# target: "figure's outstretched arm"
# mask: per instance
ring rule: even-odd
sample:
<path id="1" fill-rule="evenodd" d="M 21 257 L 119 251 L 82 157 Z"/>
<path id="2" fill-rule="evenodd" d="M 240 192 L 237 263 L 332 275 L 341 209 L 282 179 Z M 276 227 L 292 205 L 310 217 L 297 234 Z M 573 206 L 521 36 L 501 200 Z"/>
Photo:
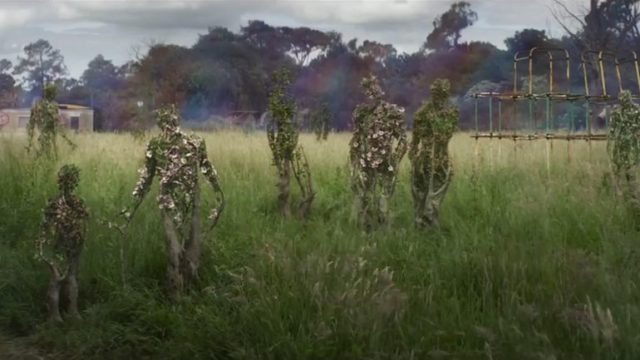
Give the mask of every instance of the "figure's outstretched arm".
<path id="1" fill-rule="evenodd" d="M 199 151 L 199 163 L 202 174 L 203 174 L 212 187 L 216 196 L 216 205 L 211 211 L 209 218 L 211 221 L 211 228 L 215 227 L 225 207 L 225 199 L 224 194 L 220 185 L 218 174 L 215 168 L 208 158 L 206 148 L 206 146 L 203 141 L 200 146 Z"/>
<path id="2" fill-rule="evenodd" d="M 121 213 L 126 219 L 127 223 L 131 221 L 135 213 L 149 191 L 156 171 L 156 161 L 153 141 L 148 145 L 145 157 L 145 163 L 143 167 L 138 170 L 140 176 L 132 194 L 134 201 L 131 207 L 123 209 Z"/>
<path id="3" fill-rule="evenodd" d="M 77 147 L 78 146 L 67 137 L 65 132 L 63 128 L 61 128 L 61 129 L 59 132 L 61 136 L 68 144 L 71 148 L 75 150 Z"/>

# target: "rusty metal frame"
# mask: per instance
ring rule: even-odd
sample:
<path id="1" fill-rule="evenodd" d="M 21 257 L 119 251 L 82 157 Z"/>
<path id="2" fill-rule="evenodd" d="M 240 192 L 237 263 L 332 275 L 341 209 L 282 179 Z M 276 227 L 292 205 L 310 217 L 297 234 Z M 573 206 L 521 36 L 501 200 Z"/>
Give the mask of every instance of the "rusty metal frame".
<path id="1" fill-rule="evenodd" d="M 546 54 L 548 58 L 548 78 L 549 88 L 547 94 L 570 94 L 571 78 L 571 61 L 569 52 L 565 49 L 557 47 L 534 47 L 528 51 L 527 56 L 520 56 L 521 52 L 517 52 L 514 56 L 514 63 L 513 67 L 514 71 L 513 78 L 513 94 L 521 94 L 518 90 L 518 63 L 525 61 L 528 63 L 528 92 L 525 94 L 529 96 L 534 96 L 533 89 L 533 76 L 534 60 L 537 54 Z M 554 81 L 555 77 L 554 66 L 554 62 L 565 62 L 566 69 L 565 74 L 565 78 L 568 88 L 566 93 L 558 92 L 554 92 Z M 554 54 L 556 54 L 561 52 L 562 56 L 554 58 Z"/>
<path id="2" fill-rule="evenodd" d="M 623 87 L 620 66 L 622 64 L 633 63 L 635 72 L 635 80 L 638 87 L 638 95 L 634 97 L 640 100 L 640 61 L 636 52 L 630 51 L 631 56 L 627 58 L 619 58 L 613 53 L 605 51 L 586 51 L 581 54 L 581 65 L 583 69 L 584 87 L 584 94 L 571 93 L 571 60 L 568 50 L 561 48 L 554 48 L 534 47 L 524 54 L 518 51 L 514 56 L 513 75 L 513 93 L 482 92 L 474 94 L 475 104 L 475 118 L 476 132 L 472 137 L 476 139 L 480 138 L 521 140 L 554 139 L 595 141 L 608 139 L 606 134 L 593 134 L 591 126 L 591 104 L 596 103 L 609 103 L 618 99 L 609 93 L 606 72 L 608 68 L 605 63 L 613 63 L 618 84 L 618 90 L 622 91 Z M 534 114 L 535 102 L 542 99 L 546 101 L 546 134 L 518 134 L 516 129 L 510 134 L 502 134 L 502 101 L 511 101 L 515 103 L 519 101 L 529 101 L 529 122 L 533 123 L 535 118 Z M 556 101 L 573 102 L 580 100 L 586 101 L 586 134 L 554 134 L 550 132 L 550 125 L 553 109 L 552 103 Z M 548 59 L 548 81 L 549 85 L 547 93 L 533 93 L 534 58 L 545 55 Z M 489 98 L 489 113 L 490 129 L 489 133 L 480 133 L 478 121 L 478 102 L 480 98 Z M 590 60 L 592 55 L 597 56 L 595 67 L 602 90 L 601 94 L 592 94 L 589 87 L 590 81 L 587 67 L 595 64 Z M 565 62 L 566 69 L 564 77 L 567 83 L 566 92 L 556 91 L 555 70 L 553 65 L 557 62 Z M 528 89 L 519 89 L 518 84 L 519 80 L 518 63 L 527 62 L 528 66 Z M 493 132 L 493 99 L 498 99 L 498 133 Z M 573 126 L 569 131 L 573 131 Z"/>

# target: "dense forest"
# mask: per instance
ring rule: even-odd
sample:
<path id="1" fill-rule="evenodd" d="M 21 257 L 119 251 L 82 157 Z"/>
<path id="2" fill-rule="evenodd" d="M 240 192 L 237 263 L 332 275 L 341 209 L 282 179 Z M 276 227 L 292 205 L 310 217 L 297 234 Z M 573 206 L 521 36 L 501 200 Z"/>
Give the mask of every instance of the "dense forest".
<path id="1" fill-rule="evenodd" d="M 451 79 L 453 95 L 464 110 L 469 108 L 468 93 L 478 90 L 506 90 L 511 88 L 513 54 L 537 46 L 561 47 L 570 50 L 573 59 L 578 59 L 584 50 L 608 50 L 619 54 L 640 49 L 640 33 L 638 27 L 639 0 L 591 0 L 590 6 L 581 13 L 570 10 L 560 0 L 552 14 L 566 32 L 561 38 L 550 38 L 545 30 L 522 29 L 506 39 L 504 51 L 487 42 L 461 42 L 463 31 L 477 22 L 478 16 L 469 2 L 455 2 L 444 14 L 434 15 L 432 32 L 425 31 L 425 41 L 419 50 L 413 53 L 399 53 L 392 44 L 384 44 L 369 40 L 345 39 L 337 32 L 325 32 L 310 28 L 274 26 L 259 20 L 250 21 L 237 32 L 213 26 L 190 47 L 161 43 L 150 44 L 132 61 L 119 65 L 100 55 L 91 60 L 79 79 L 69 78 L 62 53 L 43 38 L 25 46 L 23 54 L 14 60 L 0 59 L 0 103 L 2 107 L 29 106 L 41 93 L 45 83 L 54 82 L 58 88 L 58 100 L 63 103 L 73 103 L 93 107 L 96 111 L 96 130 L 124 130 L 148 125 L 149 111 L 164 104 L 173 103 L 179 107 L 185 119 L 194 122 L 203 122 L 241 112 L 260 114 L 266 110 L 272 71 L 284 67 L 294 74 L 292 90 L 299 109 L 312 111 L 326 104 L 331 114 L 331 128 L 338 130 L 349 129 L 352 110 L 363 98 L 358 85 L 365 74 L 374 73 L 380 78 L 389 100 L 405 108 L 409 123 L 411 115 L 429 94 L 429 85 L 437 76 Z M 470 119 L 463 116 L 461 127 L 469 126 Z M 574 86 L 580 86 L 581 76 L 575 76 Z"/>

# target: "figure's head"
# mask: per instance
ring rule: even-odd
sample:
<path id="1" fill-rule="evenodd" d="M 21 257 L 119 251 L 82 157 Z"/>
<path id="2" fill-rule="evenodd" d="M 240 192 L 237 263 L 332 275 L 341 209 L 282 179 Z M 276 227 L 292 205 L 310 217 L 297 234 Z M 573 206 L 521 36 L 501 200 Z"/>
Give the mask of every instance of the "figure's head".
<path id="1" fill-rule="evenodd" d="M 174 132 L 178 130 L 180 120 L 177 110 L 174 105 L 166 105 L 155 111 L 155 114 L 158 127 L 164 132 Z"/>
<path id="2" fill-rule="evenodd" d="M 621 91 L 618 97 L 619 97 L 619 101 L 622 106 L 628 106 L 631 104 L 633 104 L 632 96 L 630 92 L 626 90 L 622 91 Z"/>
<path id="3" fill-rule="evenodd" d="M 56 86 L 52 84 L 49 84 L 45 86 L 44 91 L 44 98 L 47 100 L 51 101 L 55 100 L 57 92 L 57 90 Z"/>
<path id="4" fill-rule="evenodd" d="M 79 181 L 79 169 L 76 165 L 70 164 L 66 164 L 61 167 L 58 173 L 58 186 L 61 191 L 65 193 L 69 193 L 75 190 L 78 185 Z"/>
<path id="5" fill-rule="evenodd" d="M 450 95 L 450 84 L 449 80 L 445 79 L 436 79 L 432 84 L 430 88 L 431 90 L 431 95 L 435 103 L 444 104 L 449 99 Z"/>
<path id="6" fill-rule="evenodd" d="M 363 88 L 365 93 L 369 99 L 373 100 L 382 98 L 385 94 L 379 84 L 377 77 L 372 75 L 367 77 L 362 80 L 361 85 Z"/>

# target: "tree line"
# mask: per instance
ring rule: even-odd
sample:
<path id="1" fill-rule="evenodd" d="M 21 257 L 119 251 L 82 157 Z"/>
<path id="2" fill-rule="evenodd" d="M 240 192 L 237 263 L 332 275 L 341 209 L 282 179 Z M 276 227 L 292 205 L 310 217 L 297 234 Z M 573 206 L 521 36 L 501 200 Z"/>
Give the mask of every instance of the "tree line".
<path id="1" fill-rule="evenodd" d="M 378 78 L 390 101 L 407 109 L 407 114 L 413 113 L 430 93 L 429 85 L 437 78 L 449 78 L 452 92 L 461 109 L 461 128 L 470 127 L 472 120 L 466 115 L 470 110 L 469 93 L 480 90 L 506 90 L 511 87 L 513 53 L 537 46 L 563 47 L 569 50 L 575 60 L 585 50 L 607 50 L 620 53 L 640 49 L 640 33 L 638 26 L 640 0 L 592 0 L 583 13 L 573 12 L 558 0 L 552 14 L 564 29 L 564 35 L 554 38 L 541 29 L 521 29 L 505 40 L 506 50 L 487 42 L 477 41 L 461 42 L 463 31 L 477 23 L 478 15 L 467 1 L 454 2 L 447 11 L 435 17 L 432 31 L 426 34 L 422 47 L 413 53 L 399 53 L 393 45 L 369 40 L 344 39 L 341 33 L 302 27 L 274 26 L 259 20 L 251 20 L 237 32 L 221 27 L 211 27 L 190 47 L 161 43 L 148 44 L 147 48 L 132 60 L 118 66 L 102 55 L 96 55 L 78 79 L 69 78 L 63 55 L 43 38 L 25 46 L 23 54 L 13 61 L 0 59 L 0 107 L 29 106 L 40 97 L 46 84 L 53 83 L 58 87 L 58 102 L 90 106 L 95 109 L 97 130 L 126 130 L 148 125 L 150 110 L 174 103 L 187 121 L 198 122 L 240 111 L 263 113 L 268 109 L 271 73 L 284 68 L 292 74 L 291 93 L 300 109 L 326 109 L 331 118 L 330 127 L 337 130 L 350 130 L 352 111 L 365 99 L 359 87 L 362 79 L 372 73 Z M 575 75 L 572 86 L 579 87 L 581 78 Z"/>

